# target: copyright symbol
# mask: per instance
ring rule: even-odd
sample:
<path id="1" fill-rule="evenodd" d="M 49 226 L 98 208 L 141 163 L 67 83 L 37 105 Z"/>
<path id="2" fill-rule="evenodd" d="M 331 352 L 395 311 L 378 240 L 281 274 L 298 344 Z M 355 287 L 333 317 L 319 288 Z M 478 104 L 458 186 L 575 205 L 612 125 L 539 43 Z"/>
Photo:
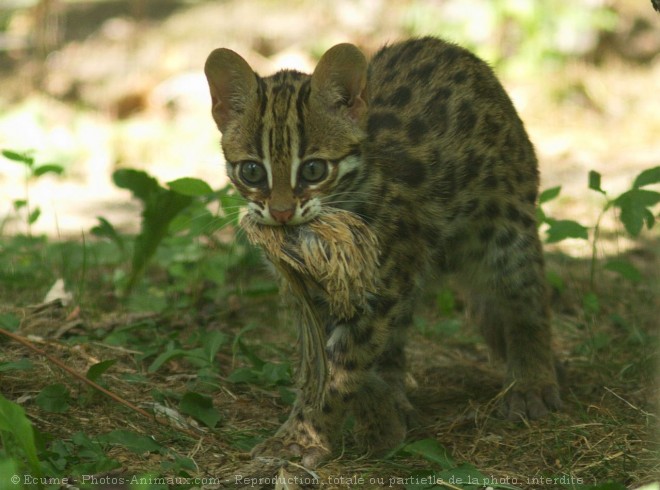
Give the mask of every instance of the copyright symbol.
<path id="1" fill-rule="evenodd" d="M 21 480 L 19 475 L 13 475 L 11 478 L 11 482 L 14 484 L 19 484 Z"/>

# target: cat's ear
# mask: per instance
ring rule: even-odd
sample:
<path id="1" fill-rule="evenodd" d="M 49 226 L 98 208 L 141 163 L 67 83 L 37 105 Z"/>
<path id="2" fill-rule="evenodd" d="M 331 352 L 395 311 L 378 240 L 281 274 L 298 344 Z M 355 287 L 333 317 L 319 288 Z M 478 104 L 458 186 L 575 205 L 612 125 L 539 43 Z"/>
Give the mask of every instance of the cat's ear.
<path id="1" fill-rule="evenodd" d="M 331 48 L 322 56 L 313 73 L 311 83 L 311 95 L 321 99 L 327 104 L 334 108 L 345 106 L 348 110 L 348 115 L 356 121 L 360 120 L 367 108 L 365 91 L 367 71 L 367 61 L 363 54 L 356 46 L 344 42 Z"/>
<path id="2" fill-rule="evenodd" d="M 209 86 L 212 102 L 212 115 L 220 131 L 224 131 L 231 120 L 246 109 L 249 105 L 256 102 L 258 86 L 257 76 L 246 61 L 239 55 L 232 50 L 221 48 L 213 51 L 206 60 L 204 70 Z"/>

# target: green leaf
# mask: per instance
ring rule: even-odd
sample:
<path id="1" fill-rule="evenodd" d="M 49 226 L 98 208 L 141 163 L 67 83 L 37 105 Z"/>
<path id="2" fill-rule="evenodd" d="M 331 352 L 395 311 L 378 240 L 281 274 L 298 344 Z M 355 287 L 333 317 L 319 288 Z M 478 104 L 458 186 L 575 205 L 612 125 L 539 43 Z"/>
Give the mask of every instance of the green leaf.
<path id="1" fill-rule="evenodd" d="M 16 211 L 17 211 L 27 206 L 28 202 L 27 200 L 22 199 L 18 199 L 13 201 L 13 206 Z"/>
<path id="2" fill-rule="evenodd" d="M 279 386 L 278 391 L 280 395 L 280 398 L 284 404 L 289 405 L 293 405 L 297 397 L 296 392 L 293 390 L 284 386 Z"/>
<path id="3" fill-rule="evenodd" d="M 214 192 L 212 189 L 204 180 L 193 178 L 181 178 L 167 183 L 168 186 L 171 190 L 184 195 L 192 197 L 198 197 L 208 195 Z"/>
<path id="4" fill-rule="evenodd" d="M 0 153 L 6 158 L 10 160 L 22 163 L 31 168 L 34 163 L 34 158 L 27 152 L 21 153 L 9 150 L 4 150 Z"/>
<path id="5" fill-rule="evenodd" d="M 226 343 L 228 339 L 227 335 L 221 332 L 216 330 L 207 333 L 204 337 L 203 348 L 206 358 L 209 362 L 213 362 L 218 351 L 220 347 Z"/>
<path id="6" fill-rule="evenodd" d="M 258 356 L 248 345 L 243 342 L 242 335 L 258 327 L 254 323 L 243 328 L 237 335 L 234 340 L 233 347 L 234 352 L 238 351 L 239 352 L 248 358 L 255 368 L 261 369 L 266 362 Z"/>
<path id="7" fill-rule="evenodd" d="M 113 243 L 115 243 L 122 253 L 125 252 L 125 244 L 123 239 L 111 223 L 102 217 L 98 216 L 97 218 L 99 222 L 99 224 L 93 227 L 91 231 L 95 236 L 100 237 L 106 238 L 110 239 Z"/>
<path id="8" fill-rule="evenodd" d="M 272 386 L 289 385 L 291 382 L 291 368 L 289 363 L 274 363 L 266 362 L 259 368 L 242 367 L 234 370 L 226 379 L 233 383 L 246 383 L 259 385 Z"/>
<path id="9" fill-rule="evenodd" d="M 28 370 L 32 369 L 35 367 L 28 358 L 23 358 L 19 360 L 14 362 L 0 362 L 0 373 L 2 372 Z"/>
<path id="10" fill-rule="evenodd" d="M 633 188 L 638 188 L 643 187 L 649 185 L 660 183 L 660 165 L 643 171 L 637 176 L 633 184 Z"/>
<path id="11" fill-rule="evenodd" d="M 217 222 L 222 223 L 222 218 L 219 218 L 209 211 L 206 205 L 201 199 L 197 199 L 189 206 L 175 217 L 170 224 L 169 231 L 172 234 L 179 234 L 184 232 L 190 237 L 195 237 L 203 235 L 211 235 L 218 227 Z"/>
<path id="12" fill-rule="evenodd" d="M 76 447 L 72 449 L 71 445 L 64 446 L 59 446 L 59 450 L 57 450 L 57 442 L 64 445 L 64 441 L 60 440 L 55 443 L 51 446 L 51 451 L 56 451 L 59 456 L 66 461 L 76 462 L 75 469 L 77 474 L 103 474 L 108 472 L 121 466 L 119 462 L 112 459 L 106 456 L 104 448 L 105 444 L 101 443 L 95 435 L 91 438 L 83 432 L 75 432 L 71 437 L 71 443 Z M 88 460 L 85 464 L 80 459 Z"/>
<path id="13" fill-rule="evenodd" d="M 244 367 L 235 369 L 227 378 L 227 381 L 237 384 L 244 383 L 253 384 L 257 384 L 259 380 L 259 374 L 252 368 Z"/>
<path id="14" fill-rule="evenodd" d="M 193 459 L 172 454 L 173 458 L 173 461 L 161 461 L 160 465 L 160 469 L 164 471 L 167 474 L 173 474 L 171 473 L 181 474 L 180 471 L 191 472 L 197 472 L 197 463 Z"/>
<path id="15" fill-rule="evenodd" d="M 103 435 L 98 436 L 99 441 L 115 445 L 121 446 L 136 454 L 142 455 L 140 454 L 162 451 L 163 447 L 150 437 L 126 430 L 116 430 Z"/>
<path id="16" fill-rule="evenodd" d="M 421 456 L 427 460 L 438 465 L 442 468 L 453 468 L 456 466 L 447 449 L 438 442 L 437 440 L 428 438 L 414 442 L 403 447 L 403 451 L 407 452 L 407 453 Z"/>
<path id="17" fill-rule="evenodd" d="M 540 205 L 541 204 L 548 202 L 558 197 L 561 191 L 561 186 L 557 186 L 545 190 L 540 193 L 538 200 Z"/>
<path id="18" fill-rule="evenodd" d="M 563 292 L 565 290 L 565 286 L 564 282 L 562 278 L 559 274 L 554 271 L 550 270 L 546 270 L 546 280 L 549 285 L 554 289 L 559 292 Z"/>
<path id="19" fill-rule="evenodd" d="M 588 292 L 583 298 L 583 309 L 586 315 L 596 315 L 600 310 L 600 302 L 598 296 L 592 292 Z"/>
<path id="20" fill-rule="evenodd" d="M 640 272 L 633 264 L 626 260 L 621 260 L 615 259 L 607 262 L 604 267 L 607 270 L 609 270 L 618 274 L 624 278 L 633 282 L 637 282 L 641 281 L 642 277 Z"/>
<path id="21" fill-rule="evenodd" d="M 156 179 L 148 175 L 146 172 L 132 169 L 119 169 L 114 172 L 112 177 L 114 182 L 118 187 L 130 190 L 134 195 L 137 198 L 145 202 L 155 193 L 160 189 L 160 187 Z"/>
<path id="22" fill-rule="evenodd" d="M 446 316 L 450 315 L 454 312 L 455 308 L 455 300 L 454 295 L 451 290 L 447 289 L 442 289 L 438 294 L 436 298 L 436 303 L 441 313 Z"/>
<path id="23" fill-rule="evenodd" d="M 22 481 L 21 474 L 18 463 L 14 458 L 2 457 L 0 460 L 0 488 L 19 490 L 26 488 L 19 483 Z M 16 480 L 17 476 L 19 480 Z"/>
<path id="24" fill-rule="evenodd" d="M 192 202 L 192 198 L 175 192 L 159 188 L 155 193 L 146 203 L 142 215 L 142 221 L 141 230 L 135 241 L 132 263 L 132 268 L 127 290 L 129 292 L 156 251 L 161 242 L 168 233 L 168 227 L 174 217 Z"/>
<path id="25" fill-rule="evenodd" d="M 464 463 L 455 468 L 435 473 L 435 478 L 451 484 L 461 488 L 479 489 L 485 487 L 493 489 L 508 490 L 519 490 L 522 488 L 507 483 L 505 478 L 498 479 L 494 477 L 488 477 L 471 464 Z"/>
<path id="26" fill-rule="evenodd" d="M 181 412 L 191 416 L 203 423 L 210 428 L 214 428 L 221 418 L 219 413 L 213 406 L 212 398 L 193 392 L 186 392 L 182 398 L 179 405 Z"/>
<path id="27" fill-rule="evenodd" d="M 404 485 L 403 490 L 438 490 L 446 488 L 439 486 L 445 481 L 437 478 L 433 472 L 428 470 L 416 470 L 405 477 L 394 477 L 388 481 L 391 488 L 395 484 L 399 484 L 395 487 L 399 489 L 399 485 Z M 463 486 L 459 488 L 464 489 Z M 471 489 L 465 489 L 466 490 L 473 490 Z"/>
<path id="28" fill-rule="evenodd" d="M 548 243 L 555 243 L 568 238 L 588 239 L 588 229 L 574 220 L 560 220 L 548 219 L 546 220 L 549 225 L 546 241 Z"/>
<path id="29" fill-rule="evenodd" d="M 91 366 L 87 371 L 86 378 L 92 381 L 96 382 L 101 376 L 104 373 L 117 362 L 117 359 L 111 359 L 109 360 L 102 361 Z"/>
<path id="30" fill-rule="evenodd" d="M 39 207 L 37 207 L 29 214 L 28 218 L 28 222 L 29 224 L 33 224 L 37 221 L 41 214 L 41 211 Z"/>
<path id="31" fill-rule="evenodd" d="M 0 328 L 3 328 L 11 332 L 15 332 L 19 328 L 21 321 L 19 317 L 11 313 L 0 313 Z"/>
<path id="32" fill-rule="evenodd" d="M 651 212 L 651 219 L 649 219 L 649 208 L 660 202 L 660 193 L 648 190 L 635 188 L 625 192 L 615 199 L 614 203 L 621 211 L 620 218 L 629 234 L 634 237 L 640 233 L 646 219 L 647 227 L 651 228 L 655 220 Z"/>
<path id="33" fill-rule="evenodd" d="M 168 490 L 172 488 L 184 488 L 182 489 L 197 488 L 187 485 L 183 485 L 169 486 L 165 478 L 158 473 L 152 472 L 136 473 L 135 476 L 131 478 L 130 490 Z M 180 474 L 176 476 L 185 476 Z"/>
<path id="34" fill-rule="evenodd" d="M 604 195 L 607 193 L 601 188 L 601 174 L 594 170 L 590 170 L 588 176 L 588 185 L 589 189 L 599 192 Z"/>
<path id="35" fill-rule="evenodd" d="M 542 224 L 546 222 L 546 215 L 542 208 L 538 205 L 536 208 L 536 218 L 537 228 L 541 226 Z"/>
<path id="36" fill-rule="evenodd" d="M 596 483 L 598 484 L 583 487 L 582 486 L 583 490 L 626 490 L 627 488 L 624 484 L 615 482 L 607 482 L 605 483 Z M 658 488 L 657 484 L 651 484 L 650 486 L 646 486 L 638 487 L 637 490 L 657 490 Z"/>
<path id="37" fill-rule="evenodd" d="M 648 209 L 646 209 L 644 213 L 644 220 L 648 229 L 652 228 L 655 222 L 655 217 L 652 212 Z"/>
<path id="38" fill-rule="evenodd" d="M 236 191 L 230 184 L 217 193 L 218 198 L 225 215 L 229 222 L 235 225 L 238 225 L 239 219 L 239 210 L 246 205 L 246 200 L 239 194 Z"/>
<path id="39" fill-rule="evenodd" d="M 183 357 L 187 355 L 189 351 L 182 349 L 171 349 L 158 355 L 148 368 L 148 372 L 152 373 L 158 370 L 162 365 L 171 360 L 177 358 Z"/>
<path id="40" fill-rule="evenodd" d="M 272 385 L 289 384 L 291 381 L 291 371 L 289 363 L 273 363 L 267 362 L 262 366 L 261 375 L 261 380 L 267 385 Z"/>
<path id="41" fill-rule="evenodd" d="M 67 411 L 71 402 L 71 398 L 68 390 L 66 386 L 62 384 L 53 384 L 42 389 L 35 399 L 35 403 L 44 410 L 55 413 L 63 413 Z"/>
<path id="42" fill-rule="evenodd" d="M 62 166 L 55 164 L 46 164 L 36 167 L 33 171 L 33 175 L 35 178 L 48 173 L 52 173 L 60 175 L 64 172 L 64 168 Z"/>
<path id="43" fill-rule="evenodd" d="M 457 335 L 462 329 L 462 323 L 458 318 L 454 317 L 443 320 L 441 320 L 430 328 L 429 331 L 436 332 L 444 338 L 448 338 Z"/>
<path id="44" fill-rule="evenodd" d="M 193 202 L 192 197 L 162 188 L 155 179 L 145 172 L 131 169 L 121 169 L 113 172 L 113 181 L 120 187 L 131 190 L 144 204 L 142 215 L 141 230 L 135 241 L 133 253 L 131 271 L 123 295 L 129 295 L 162 241 L 168 233 L 169 226 L 174 217 Z"/>
<path id="45" fill-rule="evenodd" d="M 5 433 L 12 434 L 16 444 L 21 448 L 33 473 L 37 477 L 41 475 L 41 468 L 37 453 L 33 427 L 26 415 L 24 409 L 19 405 L 10 401 L 0 394 L 0 432 Z M 6 446 L 5 450 L 10 449 Z"/>
<path id="46" fill-rule="evenodd" d="M 259 436 L 247 434 L 244 432 L 236 431 L 231 437 L 231 446 L 244 452 L 248 452 L 258 444 L 264 440 L 264 438 Z"/>

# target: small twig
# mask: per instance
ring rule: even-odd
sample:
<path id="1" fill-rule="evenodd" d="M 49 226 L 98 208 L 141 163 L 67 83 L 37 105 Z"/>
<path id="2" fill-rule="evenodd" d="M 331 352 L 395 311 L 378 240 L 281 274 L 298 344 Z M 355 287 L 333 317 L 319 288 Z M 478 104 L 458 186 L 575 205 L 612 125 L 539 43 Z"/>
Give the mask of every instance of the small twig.
<path id="1" fill-rule="evenodd" d="M 57 358 L 50 355 L 23 337 L 15 334 L 0 327 L 0 334 L 1 334 L 19 343 L 38 354 L 43 356 L 51 362 L 75 378 L 81 381 L 96 390 L 104 394 L 120 404 L 161 425 L 173 428 L 190 436 L 196 439 L 201 435 L 185 428 L 177 427 L 163 421 L 139 407 L 115 394 L 70 368 Z"/>
<path id="2" fill-rule="evenodd" d="M 135 411 L 148 418 L 153 418 L 153 415 L 125 400 L 92 381 L 68 367 L 63 362 L 47 353 L 43 350 L 37 347 L 31 342 L 20 336 L 12 333 L 4 329 L 0 328 L 0 333 L 23 345 L 33 351 L 45 357 L 50 361 L 74 377 L 108 396 L 119 403 Z"/>
<path id="3" fill-rule="evenodd" d="M 289 465 L 297 468 L 305 472 L 318 481 L 322 480 L 321 479 L 319 475 L 314 471 L 304 466 L 291 461 L 288 462 Z"/>
<path id="4" fill-rule="evenodd" d="M 604 462 L 608 462 L 620 457 L 624 455 L 624 451 L 619 451 L 619 452 L 609 455 L 605 455 L 601 460 L 595 461 L 589 464 L 582 468 L 580 470 L 584 471 L 593 467 L 600 466 Z"/>
<path id="5" fill-rule="evenodd" d="M 644 416 L 649 417 L 649 416 L 654 418 L 658 417 L 655 414 L 651 413 L 637 407 L 619 395 L 609 388 L 605 386 L 604 389 L 626 404 L 633 409 L 643 414 Z"/>
<path id="6" fill-rule="evenodd" d="M 110 345 L 105 343 L 99 342 L 91 342 L 93 346 L 94 345 L 105 349 L 112 350 L 119 352 L 123 354 L 142 354 L 142 352 L 140 351 L 128 349 L 124 348 L 125 347 Z"/>

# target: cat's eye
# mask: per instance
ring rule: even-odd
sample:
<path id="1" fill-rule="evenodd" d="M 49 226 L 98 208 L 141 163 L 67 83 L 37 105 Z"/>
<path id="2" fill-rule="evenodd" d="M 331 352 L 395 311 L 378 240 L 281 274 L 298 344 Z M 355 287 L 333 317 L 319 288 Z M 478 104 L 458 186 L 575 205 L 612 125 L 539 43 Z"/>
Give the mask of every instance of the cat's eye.
<path id="1" fill-rule="evenodd" d="M 303 163 L 300 169 L 300 178 L 307 183 L 312 184 L 322 181 L 328 175 L 328 167 L 327 162 L 317 159 L 310 160 Z"/>
<path id="2" fill-rule="evenodd" d="M 242 179 L 244 183 L 250 186 L 258 186 L 264 184 L 267 179 L 267 173 L 263 165 L 257 162 L 251 161 L 247 161 L 240 164 L 239 173 L 240 178 Z"/>

